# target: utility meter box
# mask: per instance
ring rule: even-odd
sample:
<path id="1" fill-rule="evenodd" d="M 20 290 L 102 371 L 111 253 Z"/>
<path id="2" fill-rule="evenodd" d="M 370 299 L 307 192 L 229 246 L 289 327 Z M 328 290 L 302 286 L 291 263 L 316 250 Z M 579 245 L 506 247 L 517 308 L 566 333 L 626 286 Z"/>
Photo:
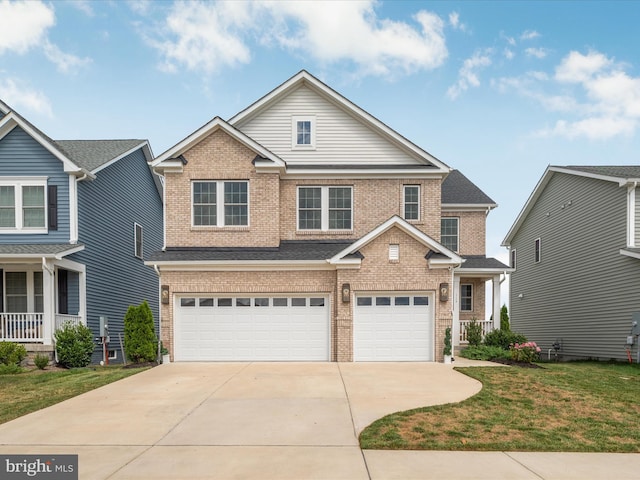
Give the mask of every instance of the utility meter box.
<path id="1" fill-rule="evenodd" d="M 634 312 L 632 316 L 632 324 L 631 335 L 636 336 L 640 335 L 640 312 Z"/>
<path id="2" fill-rule="evenodd" d="M 109 334 L 108 317 L 102 316 L 99 317 L 100 325 L 100 336 L 103 337 L 107 337 Z"/>

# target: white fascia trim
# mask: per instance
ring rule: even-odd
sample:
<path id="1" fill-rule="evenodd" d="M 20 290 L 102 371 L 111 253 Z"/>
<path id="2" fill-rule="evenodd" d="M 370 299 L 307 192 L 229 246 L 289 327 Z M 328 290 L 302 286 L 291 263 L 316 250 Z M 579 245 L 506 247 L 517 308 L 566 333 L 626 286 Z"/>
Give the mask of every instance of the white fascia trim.
<path id="1" fill-rule="evenodd" d="M 164 261 L 159 261 L 155 262 L 151 261 L 144 262 L 145 265 L 157 267 L 162 271 L 278 271 L 335 270 L 335 266 L 329 264 L 324 260 L 317 261 L 216 261 L 184 261 L 180 262 Z"/>
<path id="2" fill-rule="evenodd" d="M 327 98 L 333 103 L 347 112 L 355 118 L 365 122 L 370 127 L 382 134 L 395 143 L 437 167 L 441 173 L 449 173 L 452 169 L 432 155 L 408 140 L 368 113 L 347 99 L 303 69 L 298 73 L 244 110 L 237 114 L 229 120 L 229 124 L 236 125 L 251 117 L 264 107 L 274 102 L 277 98 L 304 85 L 310 87 L 318 93 Z"/>
<path id="3" fill-rule="evenodd" d="M 577 176 L 585 177 L 607 181 L 615 183 L 620 186 L 624 186 L 630 183 L 636 182 L 640 182 L 640 179 L 624 178 L 581 171 L 554 166 L 550 166 L 549 169 L 553 171 L 572 175 Z"/>
<path id="4" fill-rule="evenodd" d="M 634 258 L 640 259 L 640 252 L 636 252 L 624 249 L 620 249 L 619 253 L 622 255 Z"/>
<path id="5" fill-rule="evenodd" d="M 344 257 L 357 251 L 394 226 L 399 228 L 430 249 L 437 252 L 446 255 L 450 259 L 442 260 L 433 260 L 429 262 L 435 264 L 457 265 L 462 264 L 464 260 L 458 255 L 437 242 L 403 219 L 395 215 L 388 220 L 348 247 L 334 256 L 328 261 L 332 264 L 341 262 Z"/>
<path id="6" fill-rule="evenodd" d="M 441 204 L 441 211 L 445 212 L 460 211 L 480 211 L 485 212 L 497 208 L 499 204 Z"/>
<path id="7" fill-rule="evenodd" d="M 70 244 L 77 244 L 79 237 L 78 214 L 78 191 L 77 186 L 78 178 L 71 175 L 69 177 L 69 194 L 70 238 Z"/>
<path id="8" fill-rule="evenodd" d="M 457 268 L 453 270 L 456 277 L 491 277 L 500 274 L 504 274 L 511 273 L 516 270 L 511 268 L 495 269 L 490 268 L 482 269 L 483 268 L 475 269 L 471 269 Z"/>
<path id="9" fill-rule="evenodd" d="M 54 262 L 55 266 L 63 268 L 67 270 L 71 270 L 80 273 L 86 273 L 86 265 L 84 264 L 73 261 L 66 259 L 60 259 Z"/>
<path id="10" fill-rule="evenodd" d="M 95 169 L 90 172 L 93 174 L 95 174 L 129 155 L 134 152 L 144 147 L 145 145 L 149 147 L 148 141 L 140 141 L 142 142 L 129 150 L 114 158 L 108 162 L 99 166 Z M 144 157 L 149 158 L 146 152 Z"/>
<path id="11" fill-rule="evenodd" d="M 635 183 L 627 186 L 627 248 L 636 248 L 636 206 L 637 198 L 636 191 L 637 183 Z"/>
<path id="12" fill-rule="evenodd" d="M 17 126 L 21 128 L 30 136 L 40 144 L 48 151 L 63 163 L 64 172 L 76 175 L 86 175 L 93 177 L 91 173 L 83 169 L 77 165 L 71 160 L 63 154 L 29 125 L 24 122 L 20 117 L 16 116 L 14 112 L 10 112 L 0 120 L 0 140 Z"/>
<path id="13" fill-rule="evenodd" d="M 366 170 L 358 169 L 338 169 L 334 170 L 320 169 L 316 170 L 308 169 L 298 169 L 288 166 L 286 170 L 282 175 L 282 179 L 299 180 L 313 179 L 328 180 L 343 179 L 347 177 L 351 179 L 405 179 L 409 178 L 414 179 L 425 179 L 442 178 L 442 171 L 434 171 L 426 172 L 422 169 L 410 170 L 412 169 L 400 169 L 396 170 L 390 169 L 375 169 L 375 167 Z"/>
<path id="14" fill-rule="evenodd" d="M 8 114 L 11 110 L 8 105 L 0 100 L 0 112 L 2 112 L 4 114 Z"/>
<path id="15" fill-rule="evenodd" d="M 163 162 L 175 158 L 189 149 L 201 141 L 205 137 L 218 130 L 221 129 L 238 141 L 261 156 L 270 160 L 279 167 L 284 168 L 286 163 L 277 156 L 255 141 L 223 120 L 219 117 L 216 117 L 205 125 L 159 156 L 152 164 L 153 167 L 164 168 Z M 169 162 L 167 165 L 175 169 L 175 162 Z"/>

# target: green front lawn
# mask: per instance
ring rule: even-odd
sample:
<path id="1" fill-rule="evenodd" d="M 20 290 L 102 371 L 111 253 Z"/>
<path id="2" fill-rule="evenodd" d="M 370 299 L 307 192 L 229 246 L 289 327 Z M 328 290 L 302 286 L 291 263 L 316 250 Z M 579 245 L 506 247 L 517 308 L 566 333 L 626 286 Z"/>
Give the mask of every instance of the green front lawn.
<path id="1" fill-rule="evenodd" d="M 52 405 L 107 384 L 140 372 L 148 368 L 96 367 L 78 369 L 49 371 L 40 371 L 36 370 L 15 374 L 0 375 L 0 424 Z"/>
<path id="2" fill-rule="evenodd" d="M 483 388 L 477 395 L 459 403 L 417 409 L 393 414 L 376 421 L 360 434 L 361 448 L 370 449 L 475 450 L 496 451 L 629 452 L 640 452 L 640 369 L 637 365 L 593 363 L 543 364 L 544 369 L 509 367 L 472 367 L 455 369 L 482 382 Z"/>

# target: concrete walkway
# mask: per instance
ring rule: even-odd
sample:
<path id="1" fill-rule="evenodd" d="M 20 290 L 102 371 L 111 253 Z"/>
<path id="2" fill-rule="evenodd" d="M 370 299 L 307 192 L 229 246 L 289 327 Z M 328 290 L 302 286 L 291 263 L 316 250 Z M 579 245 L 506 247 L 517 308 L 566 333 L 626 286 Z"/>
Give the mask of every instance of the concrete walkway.
<path id="1" fill-rule="evenodd" d="M 455 371 L 449 366 L 431 363 L 179 363 L 160 366 L 0 426 L 0 454 L 79 454 L 79 479 L 329 479 L 492 478 L 633 478 L 640 469 L 640 455 L 586 455 L 470 452 L 360 451 L 357 438 L 358 433 L 375 419 L 392 412 L 427 405 L 459 401 L 476 393 L 482 387 L 478 382 Z"/>

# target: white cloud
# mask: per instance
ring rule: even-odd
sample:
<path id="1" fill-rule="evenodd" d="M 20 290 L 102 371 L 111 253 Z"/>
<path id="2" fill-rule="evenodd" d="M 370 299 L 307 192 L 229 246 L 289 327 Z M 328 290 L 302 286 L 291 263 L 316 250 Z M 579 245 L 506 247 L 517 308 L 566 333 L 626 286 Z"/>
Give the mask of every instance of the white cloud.
<path id="1" fill-rule="evenodd" d="M 603 69 L 611 65 L 613 62 L 604 55 L 597 52 L 589 52 L 586 56 L 576 51 L 572 51 L 568 56 L 563 59 L 561 64 L 556 69 L 556 78 L 558 81 L 572 83 L 579 83 L 587 81 Z"/>
<path id="2" fill-rule="evenodd" d="M 135 13 L 140 15 L 144 15 L 148 14 L 151 10 L 153 5 L 151 0 L 128 0 L 127 3 L 130 9 Z"/>
<path id="3" fill-rule="evenodd" d="M 504 57 L 508 59 L 508 60 L 512 60 L 515 56 L 515 54 L 512 49 L 506 48 L 505 48 L 503 52 Z"/>
<path id="4" fill-rule="evenodd" d="M 55 24 L 54 11 L 52 7 L 41 2 L 32 1 L 10 2 L 6 0 L 0 0 L 0 55 L 9 50 L 23 55 L 32 47 L 38 47 L 46 37 L 47 30 Z"/>
<path id="5" fill-rule="evenodd" d="M 60 72 L 65 73 L 76 73 L 78 69 L 92 62 L 90 58 L 81 58 L 61 51 L 56 45 L 52 44 L 47 40 L 44 44 L 43 49 L 45 55 L 51 62 L 55 64 Z"/>
<path id="6" fill-rule="evenodd" d="M 455 30 L 459 30 L 463 32 L 467 32 L 467 25 L 463 23 L 461 23 L 459 17 L 459 13 L 457 12 L 453 12 L 448 15 L 449 21 L 449 25 Z"/>
<path id="7" fill-rule="evenodd" d="M 86 15 L 90 17 L 94 17 L 95 13 L 91 4 L 90 0 L 74 0 L 69 3 L 80 11 Z"/>
<path id="8" fill-rule="evenodd" d="M 465 60 L 462 67 L 460 68 L 458 81 L 447 90 L 447 96 L 452 99 L 456 99 L 460 94 L 469 89 L 469 87 L 477 87 L 481 84 L 477 74 L 479 70 L 492 64 L 491 55 L 493 50 L 487 49 L 486 50 L 475 52 L 473 56 Z"/>
<path id="9" fill-rule="evenodd" d="M 526 30 L 520 35 L 520 39 L 523 40 L 531 40 L 537 38 L 541 36 L 540 33 L 534 30 Z"/>
<path id="10" fill-rule="evenodd" d="M 221 2 L 215 3 L 177 2 L 171 10 L 164 25 L 165 35 L 161 40 L 154 39 L 149 42 L 160 51 L 164 61 L 162 68 L 166 71 L 176 71 L 181 67 L 206 73 L 213 73 L 224 67 L 233 67 L 251 60 L 250 42 L 256 39 L 263 45 L 288 49 L 296 54 L 313 58 L 323 63 L 352 62 L 360 74 L 388 76 L 439 67 L 448 55 L 443 34 L 444 23 L 440 17 L 423 10 L 413 16 L 414 24 L 377 18 L 373 1 L 327 2 L 289 2 L 267 1 L 263 2 Z"/>
<path id="11" fill-rule="evenodd" d="M 594 140 L 607 140 L 620 135 L 632 135 L 638 126 L 638 121 L 630 118 L 596 117 L 593 117 L 573 122 L 562 120 L 557 121 L 553 128 L 543 129 L 536 133 L 541 136 L 560 136 L 572 139 L 584 137 Z"/>
<path id="12" fill-rule="evenodd" d="M 41 114 L 52 118 L 53 116 L 51 105 L 49 100 L 43 93 L 32 90 L 21 81 L 10 78 L 0 79 L 0 97 L 4 100 L 13 108 L 19 110 L 22 108 L 31 112 Z"/>
<path id="13" fill-rule="evenodd" d="M 534 57 L 540 59 L 544 58 L 547 56 L 548 52 L 546 49 L 542 48 L 526 48 L 525 50 L 525 54 L 530 57 Z"/>

